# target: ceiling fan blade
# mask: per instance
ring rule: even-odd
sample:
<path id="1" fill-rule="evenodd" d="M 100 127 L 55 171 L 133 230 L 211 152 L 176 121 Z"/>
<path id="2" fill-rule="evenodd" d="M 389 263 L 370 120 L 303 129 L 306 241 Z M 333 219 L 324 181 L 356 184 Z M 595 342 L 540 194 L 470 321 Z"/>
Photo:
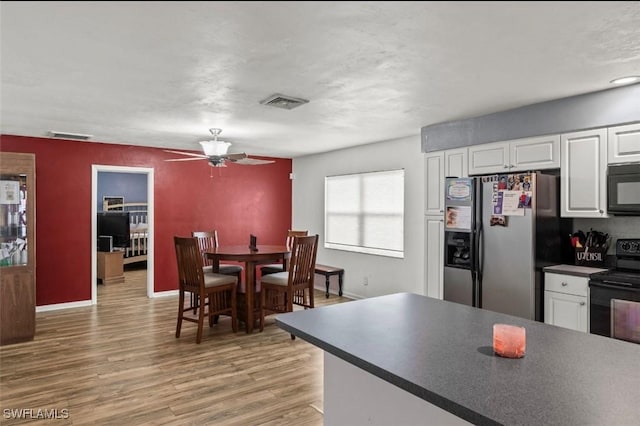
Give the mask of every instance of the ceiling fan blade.
<path id="1" fill-rule="evenodd" d="M 171 159 L 163 160 L 169 162 L 173 162 L 190 161 L 201 160 L 208 159 L 205 157 L 191 157 L 189 158 L 175 159 Z"/>
<path id="2" fill-rule="evenodd" d="M 275 163 L 275 161 L 271 160 L 265 160 L 253 158 L 245 158 L 240 160 L 232 161 L 236 164 L 245 165 L 262 165 L 266 164 Z"/>
<path id="3" fill-rule="evenodd" d="M 247 158 L 247 154 L 245 153 L 234 153 L 232 154 L 227 154 L 220 157 L 222 157 L 230 161 L 236 162 L 234 161 L 236 161 Z"/>
<path id="4" fill-rule="evenodd" d="M 168 150 L 162 150 L 166 152 L 178 154 L 188 156 L 202 158 L 208 158 L 206 155 L 202 154 L 198 154 L 180 151 Z"/>

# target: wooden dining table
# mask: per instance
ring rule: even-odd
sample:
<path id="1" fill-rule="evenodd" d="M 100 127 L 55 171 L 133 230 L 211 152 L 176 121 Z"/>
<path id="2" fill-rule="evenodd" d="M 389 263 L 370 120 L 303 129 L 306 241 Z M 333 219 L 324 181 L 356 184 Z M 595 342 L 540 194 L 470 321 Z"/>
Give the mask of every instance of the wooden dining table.
<path id="1" fill-rule="evenodd" d="M 252 333 L 254 324 L 254 308 L 256 293 L 256 266 L 260 264 L 267 264 L 276 262 L 282 259 L 284 271 L 286 270 L 287 262 L 290 257 L 290 248 L 285 245 L 258 245 L 256 250 L 249 249 L 249 246 L 235 245 L 228 245 L 210 249 L 205 252 L 205 255 L 212 260 L 212 264 L 213 272 L 219 272 L 220 260 L 228 260 L 240 262 L 244 262 L 245 266 L 245 307 L 246 317 L 241 319 L 245 321 L 246 327 L 246 333 Z"/>

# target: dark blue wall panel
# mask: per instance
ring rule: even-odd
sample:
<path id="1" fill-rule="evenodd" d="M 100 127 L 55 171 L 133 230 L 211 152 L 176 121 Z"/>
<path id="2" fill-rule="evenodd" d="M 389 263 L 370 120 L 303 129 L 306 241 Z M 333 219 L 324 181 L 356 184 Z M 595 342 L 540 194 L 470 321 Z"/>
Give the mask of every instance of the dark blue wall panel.
<path id="1" fill-rule="evenodd" d="M 98 171 L 97 198 L 98 211 L 102 211 L 103 196 L 123 196 L 125 203 L 139 202 L 143 203 L 147 203 L 147 174 L 137 173 L 99 172 Z"/>

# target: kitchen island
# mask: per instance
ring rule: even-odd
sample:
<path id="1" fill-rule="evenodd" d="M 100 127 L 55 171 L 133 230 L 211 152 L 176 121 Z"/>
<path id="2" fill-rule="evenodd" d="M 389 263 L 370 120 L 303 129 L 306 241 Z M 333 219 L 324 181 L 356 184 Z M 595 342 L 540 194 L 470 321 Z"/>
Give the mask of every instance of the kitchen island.
<path id="1" fill-rule="evenodd" d="M 640 418 L 640 345 L 584 333 L 409 293 L 400 293 L 280 315 L 275 320 L 282 329 L 325 350 L 324 381 L 324 425 L 355 424 L 472 424 L 587 425 L 637 425 Z M 496 322 L 526 327 L 526 355 L 519 360 L 494 356 L 492 349 L 492 327 Z"/>

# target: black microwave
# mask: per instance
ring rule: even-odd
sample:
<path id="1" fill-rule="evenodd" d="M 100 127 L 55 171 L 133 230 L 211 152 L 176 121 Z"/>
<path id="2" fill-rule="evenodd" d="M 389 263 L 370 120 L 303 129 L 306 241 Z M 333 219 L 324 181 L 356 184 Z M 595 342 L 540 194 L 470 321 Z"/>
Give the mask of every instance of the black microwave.
<path id="1" fill-rule="evenodd" d="M 616 215 L 640 215 L 640 163 L 629 164 L 609 165 L 607 172 L 608 213 Z"/>

